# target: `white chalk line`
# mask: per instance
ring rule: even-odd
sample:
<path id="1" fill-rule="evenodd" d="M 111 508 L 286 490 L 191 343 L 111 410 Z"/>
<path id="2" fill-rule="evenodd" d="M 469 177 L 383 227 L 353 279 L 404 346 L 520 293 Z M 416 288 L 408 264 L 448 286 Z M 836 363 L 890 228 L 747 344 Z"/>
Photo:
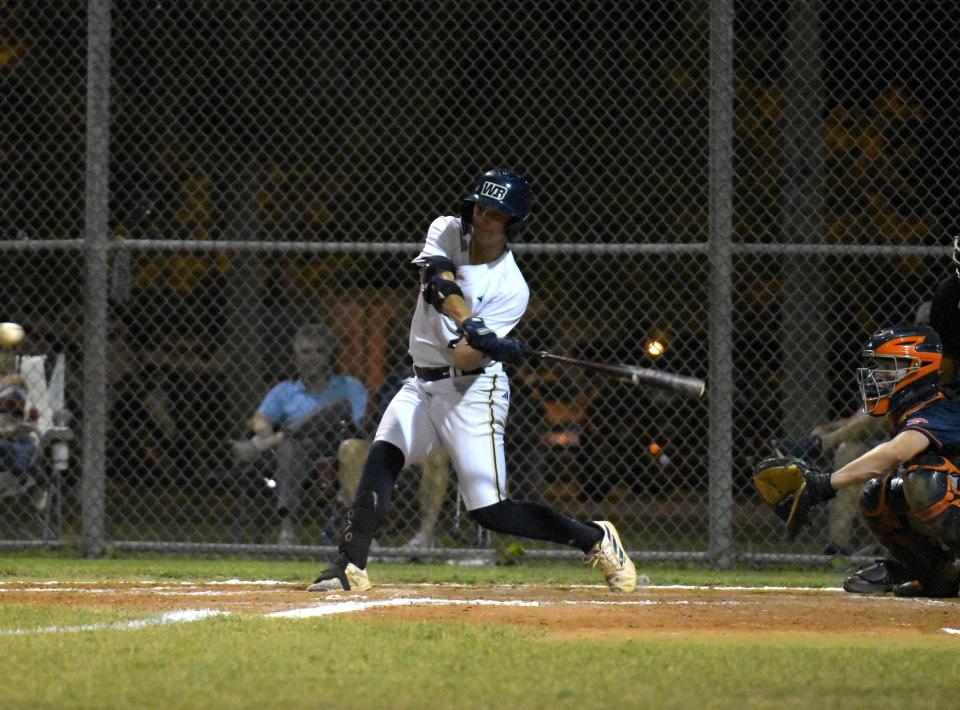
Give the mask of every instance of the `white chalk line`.
<path id="1" fill-rule="evenodd" d="M 621 600 L 611 601 L 589 600 L 535 601 L 515 600 L 465 599 L 418 597 L 400 597 L 391 599 L 362 601 L 358 600 L 335 601 L 322 603 L 317 606 L 267 613 L 267 618 L 308 618 L 346 613 L 353 613 L 376 608 L 412 606 L 474 606 L 525 607 L 594 606 L 740 606 L 743 602 L 728 600 L 721 600 L 716 602 L 681 600 Z"/>
<path id="2" fill-rule="evenodd" d="M 160 587 L 156 580 L 140 580 L 135 583 L 143 586 L 103 588 L 63 587 L 58 585 L 78 583 L 52 580 L 44 582 L 30 582 L 35 586 L 30 588 L 16 587 L 23 582 L 0 580 L 0 592 L 39 592 L 50 591 L 102 593 L 130 592 L 143 590 L 151 593 L 170 590 L 174 591 L 187 587 L 232 586 L 275 587 L 298 588 L 295 582 L 275 580 L 243 580 L 234 578 L 225 580 L 164 581 Z M 845 593 L 842 587 L 825 587 L 770 585 L 765 586 L 729 585 L 649 584 L 638 585 L 637 591 L 652 590 L 680 590 L 699 591 L 798 592 Z M 457 588 L 469 589 L 481 586 L 503 589 L 520 588 L 532 586 L 547 586 L 558 589 L 606 590 L 605 584 L 565 584 L 549 585 L 509 584 L 481 585 L 451 582 L 447 583 L 415 582 L 399 584 L 377 585 L 381 588 Z M 241 594 L 248 592 L 240 591 L 235 593 Z"/>
<path id="3" fill-rule="evenodd" d="M 20 628 L 0 630 L 0 636 L 16 636 L 40 634 L 69 633 L 111 630 L 136 630 L 152 626 L 156 626 L 192 622 L 216 616 L 228 615 L 228 612 L 210 609 L 193 609 L 191 610 L 178 610 L 164 613 L 154 617 L 129 621 L 69 626 L 50 626 L 28 629 Z"/>
<path id="4" fill-rule="evenodd" d="M 337 598 L 308 607 L 265 613 L 264 618 L 287 618 L 300 619 L 361 612 L 378 608 L 424 606 L 488 606 L 522 608 L 569 606 L 740 606 L 750 603 L 732 600 L 703 601 L 699 600 L 571 600 L 549 601 L 438 598 L 426 597 L 398 597 L 377 600 L 341 599 Z M 18 636 L 44 634 L 90 632 L 109 630 L 135 630 L 155 626 L 194 622 L 213 617 L 230 615 L 230 612 L 211 609 L 189 609 L 168 612 L 152 617 L 130 621 L 70 626 L 51 626 L 28 629 L 24 628 L 0 630 L 0 636 Z M 945 627 L 941 631 L 953 635 L 960 635 L 960 629 Z M 738 588 L 742 590 L 758 591 L 779 590 L 775 588 Z M 683 586 L 687 589 L 719 589 L 715 587 Z M 677 584 L 662 588 L 678 588 Z M 811 591 L 821 591 L 821 588 L 810 588 Z"/>
<path id="5" fill-rule="evenodd" d="M 310 607 L 266 613 L 265 618 L 311 618 L 339 614 L 354 613 L 376 608 L 422 606 L 456 606 L 539 607 L 572 606 L 631 606 L 684 605 L 727 606 L 741 604 L 733 601 L 705 602 L 682 600 L 667 601 L 649 600 L 629 600 L 609 601 L 589 600 L 538 601 L 475 599 L 453 599 L 422 597 L 401 597 L 381 600 L 351 600 L 322 602 Z M 168 611 L 158 616 L 131 621 L 70 626 L 51 626 L 28 629 L 22 628 L 0 630 L 0 636 L 18 636 L 36 634 L 69 633 L 110 630 L 133 630 L 154 626 L 197 621 L 215 616 L 225 616 L 231 613 L 210 609 Z"/>

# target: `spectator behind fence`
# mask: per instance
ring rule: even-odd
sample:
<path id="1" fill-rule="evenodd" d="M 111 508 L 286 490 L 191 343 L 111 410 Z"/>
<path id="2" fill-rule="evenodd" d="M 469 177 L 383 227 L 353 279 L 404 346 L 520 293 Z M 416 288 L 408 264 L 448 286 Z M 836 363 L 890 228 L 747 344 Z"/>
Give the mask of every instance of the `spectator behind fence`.
<path id="1" fill-rule="evenodd" d="M 0 498 L 19 495 L 27 492 L 31 493 L 34 505 L 39 511 L 46 504 L 45 488 L 30 473 L 37 473 L 33 465 L 38 451 L 37 440 L 30 422 L 35 411 L 27 411 L 27 384 L 23 376 L 16 372 L 10 372 L 0 378 Z"/>
<path id="2" fill-rule="evenodd" d="M 331 372 L 337 348 L 332 332 L 323 324 L 306 324 L 299 328 L 293 340 L 294 356 L 299 378 L 280 381 L 266 395 L 249 422 L 254 437 L 234 444 L 234 456 L 242 463 L 254 465 L 273 464 L 274 470 L 276 512 L 279 518 L 279 544 L 297 544 L 295 528 L 299 511 L 312 475 L 322 466 L 337 461 L 341 497 L 346 504 L 352 501 L 359 480 L 366 444 L 356 436 L 362 423 L 367 400 L 366 390 L 356 378 Z"/>

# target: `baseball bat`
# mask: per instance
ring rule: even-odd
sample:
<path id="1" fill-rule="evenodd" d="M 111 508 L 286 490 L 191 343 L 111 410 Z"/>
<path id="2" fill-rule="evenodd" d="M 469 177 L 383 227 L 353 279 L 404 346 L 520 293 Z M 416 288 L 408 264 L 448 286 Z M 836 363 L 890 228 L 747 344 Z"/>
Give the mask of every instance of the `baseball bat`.
<path id="1" fill-rule="evenodd" d="M 553 354 L 546 351 L 529 351 L 530 356 L 545 360 L 551 360 L 593 371 L 636 386 L 644 386 L 667 390 L 699 400 L 706 391 L 706 383 L 702 379 L 659 370 L 632 365 L 603 363 Z"/>

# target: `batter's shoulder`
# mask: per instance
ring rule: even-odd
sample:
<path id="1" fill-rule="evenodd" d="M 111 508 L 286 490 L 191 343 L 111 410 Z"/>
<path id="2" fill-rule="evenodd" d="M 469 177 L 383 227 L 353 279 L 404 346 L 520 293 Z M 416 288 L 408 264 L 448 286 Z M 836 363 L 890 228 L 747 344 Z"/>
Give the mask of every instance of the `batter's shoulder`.
<path id="1" fill-rule="evenodd" d="M 432 237 L 445 240 L 455 240 L 459 242 L 461 235 L 461 221 L 459 217 L 446 215 L 436 217 L 431 223 L 428 229 L 427 235 L 428 241 Z"/>
<path id="2" fill-rule="evenodd" d="M 462 250 L 462 236 L 460 230 L 460 218 L 451 216 L 440 216 L 433 220 L 428 228 L 424 246 L 420 254 L 413 263 L 420 263 L 426 258 L 432 256 L 445 256 L 459 263 L 459 256 Z"/>

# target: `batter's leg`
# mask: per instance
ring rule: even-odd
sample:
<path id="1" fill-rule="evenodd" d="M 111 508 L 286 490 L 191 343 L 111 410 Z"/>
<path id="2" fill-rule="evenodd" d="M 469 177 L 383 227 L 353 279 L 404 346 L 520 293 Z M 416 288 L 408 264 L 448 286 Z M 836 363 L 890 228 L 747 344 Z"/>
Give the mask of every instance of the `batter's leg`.
<path id="1" fill-rule="evenodd" d="M 495 532 L 551 542 L 576 547 L 586 554 L 602 539 L 604 533 L 597 525 L 590 523 L 583 523 L 568 517 L 545 505 L 537 503 L 507 499 L 494 504 L 473 510 L 468 513 L 473 520 L 482 526 Z"/>
<path id="2" fill-rule="evenodd" d="M 338 558 L 314 580 L 307 591 L 365 590 L 371 587 L 365 570 L 374 533 L 386 518 L 392 491 L 404 463 L 404 456 L 399 448 L 384 441 L 376 441 L 370 448 L 355 499 L 347 514 L 347 520 L 340 541 Z"/>

